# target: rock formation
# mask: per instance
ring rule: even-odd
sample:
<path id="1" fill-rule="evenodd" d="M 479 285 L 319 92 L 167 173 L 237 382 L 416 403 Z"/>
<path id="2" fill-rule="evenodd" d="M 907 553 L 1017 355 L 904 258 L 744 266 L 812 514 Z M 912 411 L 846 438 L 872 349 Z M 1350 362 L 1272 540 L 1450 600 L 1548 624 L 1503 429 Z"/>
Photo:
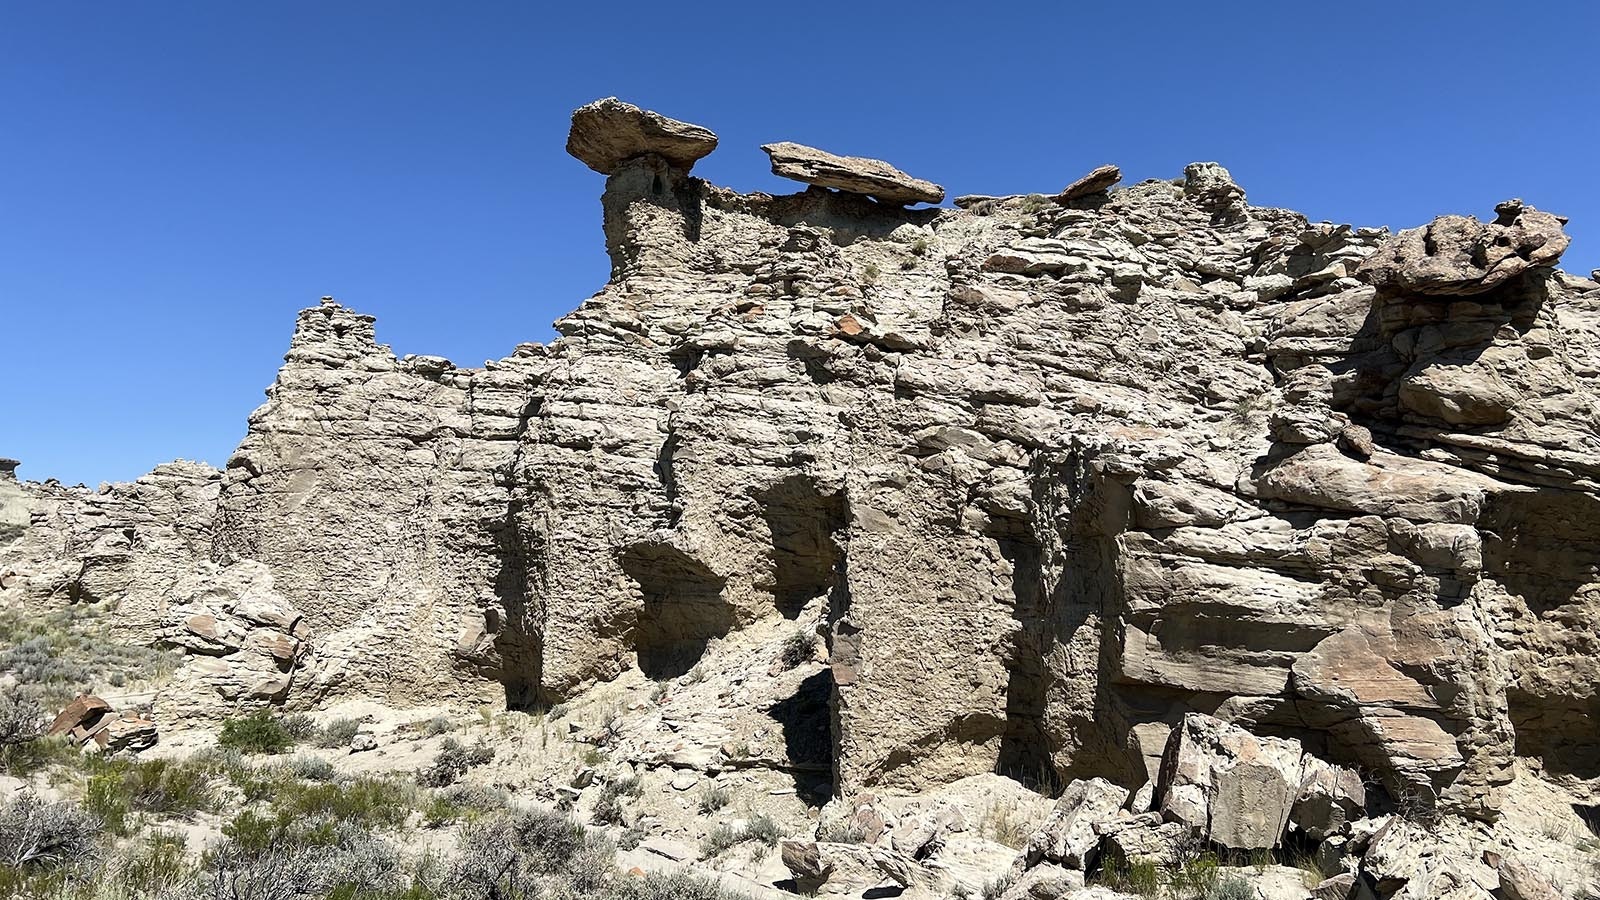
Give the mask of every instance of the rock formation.
<path id="1" fill-rule="evenodd" d="M 101 492 L 0 481 L 0 602 L 117 604 L 122 627 L 205 657 L 179 685 L 208 699 L 156 705 L 160 716 L 272 702 L 299 708 L 342 696 L 548 706 L 637 669 L 653 680 L 679 679 L 712 662 L 741 629 L 788 620 L 821 635 L 827 662 L 805 662 L 770 712 L 786 739 L 763 763 L 823 775 L 835 796 L 921 791 L 991 771 L 1073 798 L 1027 852 L 1034 881 L 1066 878 L 1108 848 L 1132 858 L 1189 833 L 1238 850 L 1277 846 L 1291 833 L 1365 857 L 1387 885 L 1463 883 L 1470 873 L 1398 857 L 1398 834 L 1355 835 L 1351 823 L 1382 807 L 1492 823 L 1514 778 L 1543 778 L 1579 804 L 1600 803 L 1600 285 L 1553 268 L 1567 242 L 1559 217 L 1508 201 L 1491 224 L 1453 215 L 1395 235 L 1247 205 L 1244 191 L 1214 162 L 1110 192 L 1121 171 L 1099 168 L 1054 198 L 964 197 L 960 209 L 902 209 L 944 192 L 884 164 L 771 143 L 774 171 L 823 188 L 783 197 L 736 193 L 687 175 L 717 141 L 711 132 L 607 99 L 577 111 L 568 150 L 607 178 L 602 203 L 612 280 L 555 325 L 560 337 L 474 370 L 376 343 L 373 320 L 329 300 L 300 314 L 284 367 L 224 472 L 180 462 Z M 803 843 L 783 850 L 815 882 L 831 865 L 916 882 L 900 854 Z"/>
<path id="2" fill-rule="evenodd" d="M 944 199 L 944 189 L 939 185 L 910 176 L 881 160 L 840 156 L 792 142 L 780 142 L 764 145 L 760 148 L 770 157 L 774 174 L 817 186 L 870 196 L 887 203 L 905 205 L 921 202 L 938 203 Z"/>

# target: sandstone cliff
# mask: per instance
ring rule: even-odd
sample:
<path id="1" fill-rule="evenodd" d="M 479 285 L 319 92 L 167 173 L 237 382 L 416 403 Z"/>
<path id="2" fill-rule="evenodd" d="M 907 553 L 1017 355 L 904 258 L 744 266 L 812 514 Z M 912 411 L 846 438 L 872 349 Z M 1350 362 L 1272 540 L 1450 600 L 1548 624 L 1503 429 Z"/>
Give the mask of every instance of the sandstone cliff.
<path id="1" fill-rule="evenodd" d="M 560 337 L 474 370 L 378 345 L 372 320 L 329 300 L 300 314 L 285 364 L 224 472 L 179 462 L 100 493 L 0 480 L 0 603 L 117 603 L 121 627 L 181 646 L 195 637 L 196 581 L 274 599 L 264 651 L 213 657 L 163 709 L 177 719 L 266 702 L 306 708 L 336 697 L 545 707 L 636 669 L 655 681 L 758 663 L 738 634 L 789 620 L 821 635 L 827 661 L 806 663 L 770 711 L 788 738 L 770 764 L 825 774 L 835 796 L 927 790 L 990 771 L 1048 790 L 1095 777 L 1144 794 L 1128 802 L 1189 823 L 1171 774 L 1195 713 L 1295 746 L 1290 755 L 1365 771 L 1389 802 L 1492 822 L 1514 777 L 1542 777 L 1582 804 L 1600 803 L 1600 284 L 1558 271 L 1563 219 L 1509 200 L 1489 222 L 1453 215 L 1402 233 L 1314 222 L 1287 210 L 1253 207 L 1223 167 L 1197 162 L 1179 178 L 1108 190 L 1120 173 L 1101 169 L 1056 195 L 956 198 L 956 209 L 906 208 L 944 190 L 876 162 L 773 144 L 773 165 L 817 184 L 790 196 L 738 193 L 692 177 L 687 168 L 716 145 L 711 133 L 616 104 L 579 111 L 570 148 L 607 177 L 602 202 L 611 281 L 556 325 Z"/>

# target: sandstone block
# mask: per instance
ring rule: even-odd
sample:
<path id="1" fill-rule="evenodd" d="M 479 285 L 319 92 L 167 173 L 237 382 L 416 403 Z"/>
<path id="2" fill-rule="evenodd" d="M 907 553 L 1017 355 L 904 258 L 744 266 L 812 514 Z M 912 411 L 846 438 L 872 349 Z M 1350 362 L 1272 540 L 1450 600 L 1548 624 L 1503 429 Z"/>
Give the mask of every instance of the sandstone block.
<path id="1" fill-rule="evenodd" d="M 1259 736 L 1202 714 L 1190 713 L 1173 733 L 1164 758 L 1158 793 L 1162 796 L 1158 807 L 1167 818 L 1183 824 L 1223 847 L 1242 850 L 1272 848 L 1279 844 L 1303 781 L 1303 753 L 1298 741 Z"/>

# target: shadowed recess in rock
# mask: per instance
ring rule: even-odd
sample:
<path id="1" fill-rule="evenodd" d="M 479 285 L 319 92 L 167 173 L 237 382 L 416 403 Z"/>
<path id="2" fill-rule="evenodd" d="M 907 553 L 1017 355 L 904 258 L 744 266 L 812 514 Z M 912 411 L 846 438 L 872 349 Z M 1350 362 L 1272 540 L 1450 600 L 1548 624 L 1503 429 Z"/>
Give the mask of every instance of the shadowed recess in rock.
<path id="1" fill-rule="evenodd" d="M 793 694 L 770 707 L 767 714 L 780 725 L 790 767 L 795 777 L 796 788 L 803 800 L 815 807 L 824 803 L 831 797 L 833 776 L 837 759 L 833 704 L 834 684 L 831 670 L 823 669 L 803 679 Z"/>
<path id="2" fill-rule="evenodd" d="M 821 494 L 810 480 L 802 477 L 789 477 L 757 496 L 771 535 L 772 549 L 772 571 L 770 583 L 757 583 L 772 592 L 776 606 L 786 618 L 795 619 L 813 599 L 847 591 L 841 576 L 844 556 L 834 537 L 844 526 L 845 512 L 842 496 Z M 848 604 L 830 601 L 830 607 L 842 607 Z"/>
<path id="3" fill-rule="evenodd" d="M 703 565 L 676 548 L 665 544 L 641 544 L 628 549 L 621 557 L 622 568 L 638 585 L 643 598 L 634 631 L 634 645 L 642 673 L 656 681 L 686 674 L 700 660 L 710 640 L 727 634 L 733 623 L 733 609 L 721 598 L 725 581 Z"/>

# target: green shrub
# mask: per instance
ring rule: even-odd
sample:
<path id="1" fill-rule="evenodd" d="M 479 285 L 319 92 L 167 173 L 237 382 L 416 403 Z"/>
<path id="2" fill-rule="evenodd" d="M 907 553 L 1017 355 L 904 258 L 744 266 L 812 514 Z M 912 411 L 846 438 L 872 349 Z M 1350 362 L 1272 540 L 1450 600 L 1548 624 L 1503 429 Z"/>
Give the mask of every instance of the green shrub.
<path id="1" fill-rule="evenodd" d="M 709 814 L 719 811 L 728 805 L 732 799 L 732 791 L 727 787 L 711 781 L 702 792 L 698 805 L 699 812 L 703 814 Z"/>
<path id="2" fill-rule="evenodd" d="M 865 833 L 861 826 L 851 821 L 837 821 L 820 825 L 817 831 L 817 840 L 826 842 L 859 844 L 865 840 Z"/>
<path id="3" fill-rule="evenodd" d="M 446 738 L 432 763 L 416 772 L 415 780 L 418 785 L 425 787 L 443 787 L 456 783 L 470 768 L 491 762 L 494 755 L 493 749 L 480 741 L 469 749 L 452 738 Z"/>
<path id="4" fill-rule="evenodd" d="M 297 713 L 282 717 L 281 722 L 286 732 L 297 742 L 305 741 L 313 739 L 317 736 L 319 729 L 315 722 L 309 715 L 302 713 Z"/>
<path id="5" fill-rule="evenodd" d="M 549 811 L 531 811 L 499 816 L 467 825 L 461 833 L 456 853 L 440 883 L 440 893 L 455 897 L 529 900 L 551 894 L 542 887 L 546 880 L 564 884 L 568 893 L 586 897 L 612 897 L 618 879 L 614 861 L 614 846 L 564 816 Z"/>
<path id="6" fill-rule="evenodd" d="M 701 847 L 702 858 L 709 859 L 740 843 L 756 842 L 768 847 L 774 847 L 784 835 L 781 829 L 775 821 L 763 814 L 754 814 L 741 829 L 727 824 L 719 824 L 702 840 Z"/>
<path id="7" fill-rule="evenodd" d="M 805 628 L 798 628 L 785 637 L 779 652 L 779 661 L 785 669 L 792 669 L 813 659 L 815 651 L 815 631 Z"/>
<path id="8" fill-rule="evenodd" d="M 81 757 L 80 751 L 63 735 L 42 737 L 19 744 L 0 745 L 0 772 L 16 777 L 26 777 L 51 765 L 73 763 Z"/>
<path id="9" fill-rule="evenodd" d="M 1015 880 L 1015 876 L 1009 872 L 996 879 L 985 882 L 981 894 L 982 900 L 997 900 L 1011 887 Z"/>
<path id="10" fill-rule="evenodd" d="M 636 776 L 609 781 L 603 786 L 598 796 L 592 813 L 593 821 L 598 824 L 620 824 L 623 820 L 622 800 L 626 797 L 638 797 L 642 792 L 642 781 Z"/>
<path id="11" fill-rule="evenodd" d="M 321 816 L 306 818 L 265 817 L 246 812 L 224 827 L 224 839 L 205 853 L 203 863 L 213 885 L 207 896 L 244 900 L 279 898 L 374 898 L 395 896 L 404 886 L 400 855 L 390 843 L 359 823 L 337 821 Z"/>
<path id="12" fill-rule="evenodd" d="M 359 824 L 368 827 L 396 827 L 404 823 L 415 804 L 414 795 L 406 791 L 403 785 L 394 780 L 369 777 L 360 777 L 344 782 L 324 784 L 296 784 L 284 790 L 274 803 L 274 808 L 291 816 L 304 817 L 325 816 L 335 821 Z"/>
<path id="13" fill-rule="evenodd" d="M 615 893 L 606 895 L 602 900 L 749 900 L 748 895 L 724 888 L 706 877 L 680 871 L 671 873 L 650 873 L 641 878 L 628 878 L 619 883 Z"/>
<path id="14" fill-rule="evenodd" d="M 1254 900 L 1256 894 L 1250 885 L 1248 881 L 1235 874 L 1230 873 L 1219 877 L 1214 884 L 1200 896 L 1205 900 Z"/>
<path id="15" fill-rule="evenodd" d="M 289 750 L 294 744 L 294 738 L 284 724 L 268 710 L 263 709 L 246 716 L 227 719 L 223 724 L 218 740 L 218 747 L 256 754 L 280 754 Z"/>
<path id="16" fill-rule="evenodd" d="M 710 859 L 743 841 L 742 831 L 724 822 L 715 826 L 702 840 L 700 850 L 703 859 Z"/>
<path id="17" fill-rule="evenodd" d="M 745 828 L 745 840 L 751 840 L 756 841 L 768 847 L 775 847 L 784 836 L 782 829 L 774 820 L 763 814 L 757 814 L 748 821 Z"/>
<path id="18" fill-rule="evenodd" d="M 196 884 L 198 873 L 186 856 L 186 840 L 181 834 L 157 830 L 149 834 L 138 844 L 124 852 L 113 867 L 109 879 L 114 889 L 122 896 L 133 898 L 172 896 L 184 894 Z"/>
<path id="19" fill-rule="evenodd" d="M 340 718 L 332 721 L 317 732 L 313 741 L 317 747 L 325 749 L 344 749 L 349 747 L 353 739 L 358 732 L 362 723 L 360 719 Z"/>
<path id="20" fill-rule="evenodd" d="M 165 817 L 184 816 L 214 808 L 213 772 L 204 762 L 160 760 L 141 762 L 93 757 L 87 762 L 88 778 L 85 787 L 84 808 L 101 820 L 107 830 L 116 835 L 127 835 L 131 832 L 130 814 L 138 811 Z"/>
<path id="21" fill-rule="evenodd" d="M 337 776 L 337 771 L 331 762 L 321 757 L 308 755 L 300 755 L 291 759 L 284 767 L 297 778 L 308 781 L 321 782 L 329 782 L 335 780 Z"/>

